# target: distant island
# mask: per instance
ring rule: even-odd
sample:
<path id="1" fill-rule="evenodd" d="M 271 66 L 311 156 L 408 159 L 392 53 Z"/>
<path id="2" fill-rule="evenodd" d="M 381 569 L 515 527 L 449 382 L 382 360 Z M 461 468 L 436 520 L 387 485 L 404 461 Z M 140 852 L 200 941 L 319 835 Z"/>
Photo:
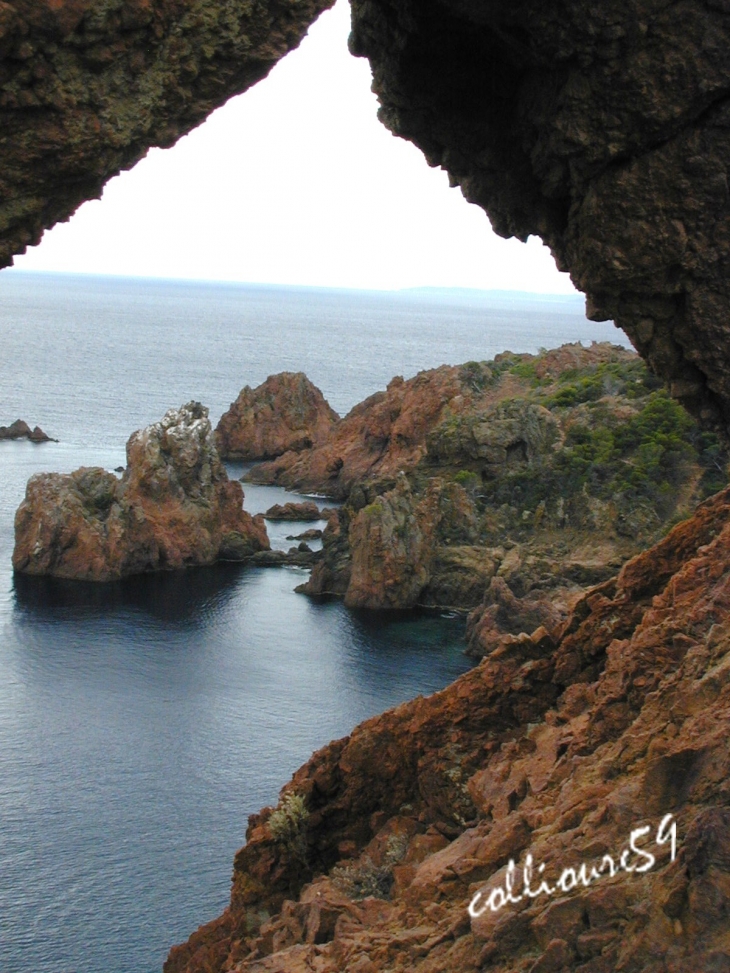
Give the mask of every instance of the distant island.
<path id="1" fill-rule="evenodd" d="M 49 442 L 59 442 L 50 437 L 37 425 L 32 429 L 25 420 L 17 419 L 9 426 L 0 426 L 0 440 L 11 440 L 26 439 L 34 443 Z"/>

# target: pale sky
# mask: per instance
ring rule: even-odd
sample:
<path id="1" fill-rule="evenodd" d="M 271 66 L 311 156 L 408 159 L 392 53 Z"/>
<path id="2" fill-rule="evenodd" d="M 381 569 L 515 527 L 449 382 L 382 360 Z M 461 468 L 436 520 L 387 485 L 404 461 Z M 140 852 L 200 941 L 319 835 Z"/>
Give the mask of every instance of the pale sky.
<path id="1" fill-rule="evenodd" d="M 47 231 L 40 245 L 14 261 L 21 269 L 377 289 L 428 286 L 521 290 L 548 293 L 575 293 L 568 275 L 559 273 L 548 250 L 534 237 L 526 244 L 496 237 L 483 210 L 467 203 L 458 189 L 450 189 L 445 171 L 429 169 L 419 149 L 391 135 L 376 119 L 377 99 L 371 92 L 368 61 L 351 57 L 348 51 L 349 5 L 339 0 L 334 9 L 322 15 L 298 49 L 281 61 L 264 81 L 227 104 L 169 150 L 153 149 L 135 168 L 108 182 L 101 201 L 86 202 L 68 222 Z"/>

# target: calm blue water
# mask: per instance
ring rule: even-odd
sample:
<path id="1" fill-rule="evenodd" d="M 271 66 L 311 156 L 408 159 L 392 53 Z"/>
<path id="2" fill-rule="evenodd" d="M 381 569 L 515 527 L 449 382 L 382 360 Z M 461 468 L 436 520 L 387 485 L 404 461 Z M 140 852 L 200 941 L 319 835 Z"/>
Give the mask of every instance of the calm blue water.
<path id="1" fill-rule="evenodd" d="M 442 687 L 466 668 L 459 619 L 350 613 L 338 603 L 315 604 L 292 590 L 306 575 L 294 569 L 251 570 L 229 565 L 96 587 L 11 576 L 12 517 L 32 472 L 96 465 L 112 468 L 123 463 L 128 433 L 193 397 L 209 405 L 214 423 L 243 384 L 257 384 L 273 371 L 304 369 L 341 413 L 397 375 L 410 376 L 421 368 L 491 356 L 506 348 L 532 351 L 568 340 L 627 340 L 610 325 L 590 324 L 577 301 L 481 302 L 475 297 L 397 295 L 36 275 L 4 271 L 0 277 L 0 425 L 21 416 L 62 441 L 58 444 L 0 443 L 0 969 L 5 973 L 152 973 L 159 970 L 169 947 L 226 906 L 233 855 L 243 841 L 247 815 L 274 800 L 282 784 L 314 749 L 346 733 L 359 721 L 401 701 Z M 283 490 L 249 486 L 245 505 L 255 513 L 286 497 Z M 270 525 L 273 545 L 286 547 L 296 525 Z"/>

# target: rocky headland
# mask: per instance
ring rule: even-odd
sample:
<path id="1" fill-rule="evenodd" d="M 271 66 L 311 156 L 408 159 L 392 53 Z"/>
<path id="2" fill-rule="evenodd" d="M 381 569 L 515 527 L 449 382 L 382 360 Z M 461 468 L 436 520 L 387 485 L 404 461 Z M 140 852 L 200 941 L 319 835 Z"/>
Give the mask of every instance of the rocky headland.
<path id="1" fill-rule="evenodd" d="M 16 514 L 13 565 L 18 572 L 94 581 L 113 581 L 132 574 L 210 564 L 217 560 L 243 560 L 270 547 L 263 520 L 243 510 L 243 491 L 239 482 L 230 481 L 215 448 L 207 409 L 194 401 L 177 410 L 169 410 L 161 421 L 131 435 L 126 447 L 127 467 L 120 478 L 101 468 L 82 468 L 70 474 L 37 474 L 29 480 L 25 497 Z"/>
<path id="2" fill-rule="evenodd" d="M 272 459 L 288 451 L 296 452 L 310 448 L 326 438 L 339 417 L 331 408 L 318 388 L 311 383 L 304 373 L 283 372 L 268 377 L 266 381 L 254 389 L 245 386 L 229 409 L 224 413 L 215 429 L 215 442 L 221 458 L 246 461 Z"/>
<path id="3" fill-rule="evenodd" d="M 610 578 L 626 560 L 656 540 L 700 501 L 726 483 L 726 451 L 714 434 L 701 431 L 631 351 L 608 344 L 574 344 L 534 356 L 503 353 L 493 361 L 437 368 L 408 380 L 394 379 L 385 391 L 368 398 L 332 427 L 329 437 L 317 445 L 254 467 L 245 475 L 249 480 L 338 497 L 345 505 L 327 513 L 322 556 L 300 592 L 341 596 L 351 608 L 401 609 L 422 606 L 471 610 L 467 628 L 470 654 L 481 657 L 500 636 L 562 624 L 585 588 Z"/>
<path id="4" fill-rule="evenodd" d="M 501 640 L 479 667 L 440 695 L 401 707 L 322 751 L 296 777 L 279 807 L 252 820 L 248 846 L 237 857 L 231 909 L 170 957 L 169 970 L 210 971 L 465 971 L 702 973 L 728 969 L 727 908 L 729 881 L 727 495 L 722 494 L 574 606 L 560 635 Z M 586 296 L 589 317 L 616 320 L 670 390 L 707 428 L 730 429 L 730 386 L 727 269 L 730 247 L 728 194 L 730 22 L 724 0 L 682 2 L 550 0 L 491 3 L 354 0 L 350 50 L 369 59 L 383 123 L 420 147 L 431 166 L 441 166 L 503 236 L 540 236 Z M 303 35 L 327 0 L 229 5 L 217 0 L 108 3 L 11 0 L 1 6 L 3 194 L 0 209 L 0 264 L 24 249 L 153 145 L 170 145 L 229 97 L 259 80 Z M 531 852 L 553 878 L 566 863 L 593 861 L 626 847 L 629 831 L 674 812 L 681 842 L 675 863 L 663 844 L 656 868 L 603 879 L 589 888 L 519 902 L 470 922 L 465 905 L 484 882 L 505 882 L 508 859 Z M 657 428 L 641 453 L 622 464 L 639 482 L 666 451 Z M 590 441 L 574 444 L 574 458 L 606 471 L 606 452 Z M 490 614 L 511 614 L 508 588 L 490 580 Z M 392 897 L 353 901 L 352 889 L 385 891 Z M 518 519 L 533 510 L 519 498 Z M 609 461 L 617 444 L 610 426 Z"/>
<path id="5" fill-rule="evenodd" d="M 11 440 L 26 439 L 34 443 L 49 442 L 58 442 L 49 436 L 37 425 L 31 429 L 28 423 L 21 419 L 17 419 L 9 426 L 0 426 L 0 440 Z"/>
<path id="6" fill-rule="evenodd" d="M 246 845 L 235 858 L 231 902 L 225 912 L 171 951 L 164 973 L 383 973 L 615 973 L 704 973 L 727 969 L 730 872 L 730 613 L 730 489 L 708 500 L 653 547 L 627 562 L 617 575 L 581 596 L 555 636 L 541 628 L 529 635 L 503 636 L 476 667 L 440 693 L 408 703 L 371 720 L 314 754 L 285 787 L 278 806 L 250 817 Z M 524 893 L 527 855 L 533 858 L 532 895 Z"/>

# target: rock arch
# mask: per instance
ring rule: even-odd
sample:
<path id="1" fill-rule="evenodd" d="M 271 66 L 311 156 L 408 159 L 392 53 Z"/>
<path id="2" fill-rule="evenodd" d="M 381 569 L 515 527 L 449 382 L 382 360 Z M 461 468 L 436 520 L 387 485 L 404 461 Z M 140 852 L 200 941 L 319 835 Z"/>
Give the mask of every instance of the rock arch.
<path id="1" fill-rule="evenodd" d="M 353 0 L 352 52 L 370 58 L 383 123 L 421 148 L 430 164 L 443 166 L 468 199 L 486 210 L 497 232 L 505 236 L 540 235 L 587 298 L 589 316 L 619 322 L 654 370 L 669 382 L 673 394 L 706 423 L 728 431 L 730 424 L 730 330 L 727 326 L 730 233 L 727 167 L 730 156 L 730 3 L 726 0 L 604 0 L 599 4 L 565 0 Z M 107 178 L 138 161 L 151 145 L 169 145 L 226 100 L 262 78 L 279 58 L 298 43 L 309 25 L 330 0 L 9 0 L 0 4 L 0 266 L 40 238 L 44 228 L 68 217 L 83 200 L 97 196 Z"/>

